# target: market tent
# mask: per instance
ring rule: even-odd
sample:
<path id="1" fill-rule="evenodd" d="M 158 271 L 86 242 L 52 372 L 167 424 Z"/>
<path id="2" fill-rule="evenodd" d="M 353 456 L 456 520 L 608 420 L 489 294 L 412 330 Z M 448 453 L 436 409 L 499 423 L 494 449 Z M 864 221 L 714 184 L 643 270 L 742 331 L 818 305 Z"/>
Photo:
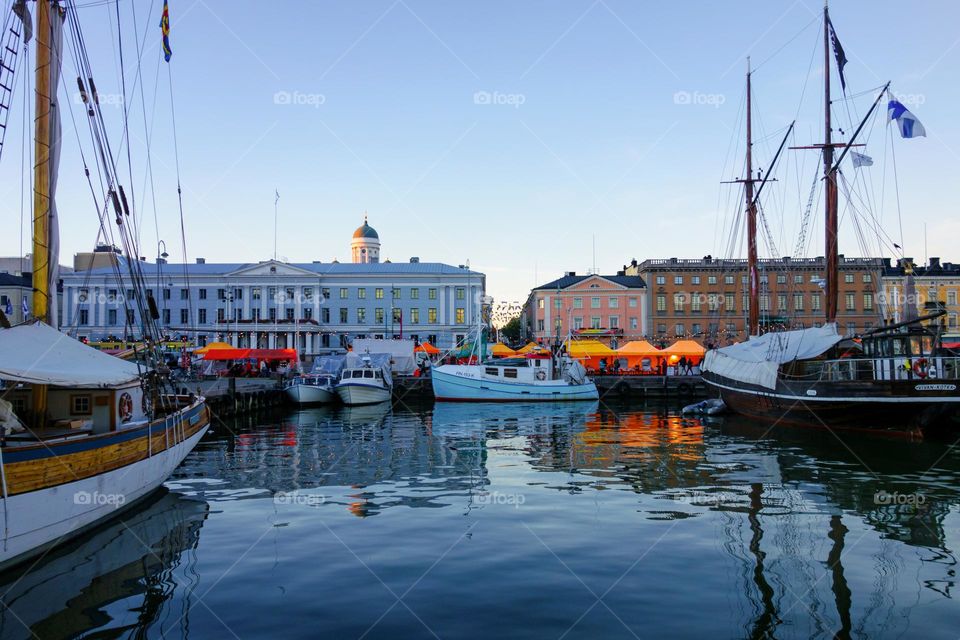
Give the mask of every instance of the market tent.
<path id="1" fill-rule="evenodd" d="M 100 388 L 121 385 L 138 379 L 142 370 L 137 365 L 114 357 L 78 341 L 45 324 L 37 322 L 0 330 L 0 379 L 11 381 L 69 387 Z"/>
<path id="2" fill-rule="evenodd" d="M 429 341 L 424 341 L 415 347 L 414 351 L 417 352 L 425 353 L 429 355 L 436 355 L 442 352 L 441 350 L 433 345 Z"/>
<path id="3" fill-rule="evenodd" d="M 496 343 L 492 348 L 492 355 L 498 358 L 502 357 L 506 357 L 516 355 L 517 352 L 512 349 L 506 345 L 502 343 Z"/>
<path id="4" fill-rule="evenodd" d="M 700 358 L 705 354 L 705 348 L 694 340 L 682 339 L 665 348 L 661 353 L 668 356 L 677 356 L 678 358 L 682 356 Z"/>
<path id="5" fill-rule="evenodd" d="M 616 356 L 617 352 L 598 340 L 576 340 L 567 344 L 567 350 L 570 356 L 575 359 L 580 361 L 585 367 L 597 370 L 600 368 L 600 360 L 605 359 L 608 365 L 611 365 L 613 360 Z"/>
<path id="6" fill-rule="evenodd" d="M 297 361 L 297 352 L 293 349 L 251 349 L 229 348 L 210 349 L 205 353 L 203 359 L 208 361 L 213 360 L 233 360 L 246 359 L 269 360 L 287 360 L 293 362 Z"/>
<path id="7" fill-rule="evenodd" d="M 515 352 L 517 354 L 524 354 L 530 353 L 536 350 L 545 348 L 532 341 L 526 345 Z"/>
<path id="8" fill-rule="evenodd" d="M 199 348 L 194 351 L 195 354 L 204 355 L 208 350 L 225 349 L 230 349 L 235 348 L 228 343 L 217 341 L 219 342 L 213 342 L 203 347 Z"/>
<path id="9" fill-rule="evenodd" d="M 635 340 L 627 343 L 616 350 L 616 357 L 626 361 L 627 368 L 643 368 L 645 359 L 648 366 L 655 367 L 664 353 L 646 340 Z"/>

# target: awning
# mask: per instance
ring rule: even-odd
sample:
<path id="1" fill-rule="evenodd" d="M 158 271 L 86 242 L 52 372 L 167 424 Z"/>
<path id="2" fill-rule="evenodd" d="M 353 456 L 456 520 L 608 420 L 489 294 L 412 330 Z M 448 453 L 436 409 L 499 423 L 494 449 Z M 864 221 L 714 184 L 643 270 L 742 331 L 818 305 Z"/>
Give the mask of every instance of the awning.
<path id="1" fill-rule="evenodd" d="M 109 355 L 76 340 L 45 324 L 33 323 L 0 330 L 0 379 L 37 384 L 46 384 L 64 387 L 100 388 L 117 386 L 139 379 L 141 369 L 137 365 Z"/>
<path id="2" fill-rule="evenodd" d="M 425 353 L 431 355 L 437 355 L 442 351 L 427 341 L 424 341 L 414 348 L 414 352 L 420 352 Z"/>
<path id="3" fill-rule="evenodd" d="M 526 354 L 536 350 L 545 348 L 535 342 L 530 341 L 527 345 L 515 351 L 516 354 Z"/>
<path id="4" fill-rule="evenodd" d="M 194 353 L 201 355 L 206 353 L 210 350 L 223 349 L 232 349 L 234 348 L 231 344 L 223 342 L 212 342 L 203 347 L 194 350 Z"/>
<path id="5" fill-rule="evenodd" d="M 646 340 L 635 340 L 625 344 L 615 351 L 618 356 L 627 356 L 632 357 L 636 356 L 643 357 L 654 357 L 663 355 L 664 353 Z"/>
<path id="6" fill-rule="evenodd" d="M 706 349 L 694 340 L 684 339 L 676 342 L 661 351 L 661 355 L 670 356 L 702 357 L 705 353 Z"/>
<path id="7" fill-rule="evenodd" d="M 492 355 L 495 357 L 505 357 L 512 356 L 518 353 L 506 345 L 502 343 L 496 343 L 492 348 Z"/>

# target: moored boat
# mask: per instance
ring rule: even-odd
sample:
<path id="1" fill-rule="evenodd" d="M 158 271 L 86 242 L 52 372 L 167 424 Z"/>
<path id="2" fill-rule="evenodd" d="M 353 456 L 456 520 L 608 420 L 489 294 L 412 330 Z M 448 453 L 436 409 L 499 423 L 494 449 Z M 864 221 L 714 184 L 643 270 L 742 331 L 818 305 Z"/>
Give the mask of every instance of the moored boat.
<path id="1" fill-rule="evenodd" d="M 388 357 L 376 357 L 381 354 L 365 354 L 358 358 L 359 362 L 353 366 L 347 366 L 343 371 L 340 378 L 335 387 L 337 394 L 346 406 L 357 405 L 375 404 L 390 401 L 392 397 L 392 379 L 389 368 Z"/>

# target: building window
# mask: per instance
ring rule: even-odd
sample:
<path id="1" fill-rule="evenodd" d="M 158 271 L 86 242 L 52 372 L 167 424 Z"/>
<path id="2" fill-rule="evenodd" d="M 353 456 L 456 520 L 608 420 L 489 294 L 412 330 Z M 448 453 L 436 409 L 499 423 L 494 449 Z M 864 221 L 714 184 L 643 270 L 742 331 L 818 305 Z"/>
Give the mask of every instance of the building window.
<path id="1" fill-rule="evenodd" d="M 635 317 L 631 317 L 630 320 L 630 329 L 633 330 L 637 330 L 638 328 L 638 319 Z"/>
<path id="2" fill-rule="evenodd" d="M 436 324 L 438 320 L 437 308 L 428 308 L 428 324 Z"/>
<path id="3" fill-rule="evenodd" d="M 811 295 L 811 310 L 816 311 L 821 311 L 821 295 L 816 293 Z"/>
<path id="4" fill-rule="evenodd" d="M 692 335 L 696 336 L 701 334 L 702 333 L 702 329 L 701 324 L 695 322 L 692 326 L 691 331 Z"/>
<path id="5" fill-rule="evenodd" d="M 281 302 L 294 302 L 296 299 L 295 293 L 295 289 L 291 287 L 286 287 L 284 293 L 284 298 Z"/>
<path id="6" fill-rule="evenodd" d="M 714 294 L 708 294 L 707 298 L 708 306 L 708 310 L 712 312 L 718 311 L 720 306 L 721 296 Z"/>
<path id="7" fill-rule="evenodd" d="M 728 293 L 724 295 L 724 307 L 727 312 L 736 312 L 735 295 L 732 293 Z"/>
<path id="8" fill-rule="evenodd" d="M 862 279 L 863 283 L 868 284 L 872 283 L 872 274 L 868 273 L 864 273 Z"/>
<path id="9" fill-rule="evenodd" d="M 717 283 L 717 276 L 711 275 L 712 276 L 708 276 L 707 283 L 708 281 L 708 285 L 716 285 Z"/>
<path id="10" fill-rule="evenodd" d="M 223 322 L 225 319 L 225 309 L 221 308 L 217 309 L 217 316 L 218 322 Z"/>
<path id="11" fill-rule="evenodd" d="M 855 294 L 851 293 L 847 293 L 845 296 L 845 306 L 847 311 L 856 311 L 855 300 Z"/>
<path id="12" fill-rule="evenodd" d="M 198 298 L 201 300 L 206 300 L 207 298 L 207 289 L 203 288 L 199 289 L 198 290 Z"/>
<path id="13" fill-rule="evenodd" d="M 726 275 L 724 278 L 724 283 L 728 285 L 733 285 L 734 283 L 734 276 L 732 275 Z"/>
<path id="14" fill-rule="evenodd" d="M 778 311 L 785 312 L 787 309 L 787 295 L 784 293 L 778 293 L 777 296 L 777 307 Z"/>
<path id="15" fill-rule="evenodd" d="M 666 296 L 663 294 L 658 294 L 656 300 L 656 310 L 659 312 L 666 312 Z"/>
<path id="16" fill-rule="evenodd" d="M 91 396 L 86 394 L 74 394 L 70 396 L 71 408 L 71 414 L 78 415 L 91 415 L 92 411 L 91 406 Z"/>
<path id="17" fill-rule="evenodd" d="M 392 299 L 400 299 L 401 297 L 401 289 L 397 287 L 393 287 L 395 288 L 392 288 Z"/>
<path id="18" fill-rule="evenodd" d="M 295 309 L 291 308 L 287 308 L 285 311 L 285 316 L 287 321 L 293 321 L 295 318 Z"/>
<path id="19" fill-rule="evenodd" d="M 410 291 L 410 299 L 415 300 L 419 299 L 419 288 L 411 288 Z"/>
<path id="20" fill-rule="evenodd" d="M 786 284 L 786 275 L 784 274 L 777 274 L 776 279 L 776 283 L 779 284 Z"/>
<path id="21" fill-rule="evenodd" d="M 697 313 L 701 312 L 701 295 L 695 291 L 691 296 L 691 311 Z"/>
<path id="22" fill-rule="evenodd" d="M 456 299 L 459 300 L 464 300 L 465 298 L 465 288 L 463 287 L 457 287 L 456 290 Z"/>
<path id="23" fill-rule="evenodd" d="M 313 297 L 313 287 L 303 287 L 303 294 L 304 300 L 308 301 L 312 301 Z"/>
<path id="24" fill-rule="evenodd" d="M 465 308 L 456 308 L 455 315 L 455 320 L 457 324 L 463 324 L 465 321 Z"/>
<path id="25" fill-rule="evenodd" d="M 321 322 L 326 323 L 330 323 L 330 310 L 327 306 L 321 309 Z"/>
<path id="26" fill-rule="evenodd" d="M 575 316 L 573 319 L 573 330 L 579 330 L 583 328 L 583 316 Z"/>
<path id="27" fill-rule="evenodd" d="M 948 328 L 957 328 L 958 324 L 958 316 L 956 312 L 951 312 L 948 316 Z"/>
<path id="28" fill-rule="evenodd" d="M 601 327 L 601 318 L 598 316 L 592 316 L 591 319 L 591 329 L 600 329 Z"/>
<path id="29" fill-rule="evenodd" d="M 331 292 L 330 288 L 321 288 L 321 297 L 323 301 L 328 300 L 329 300 L 331 296 Z"/>
<path id="30" fill-rule="evenodd" d="M 227 300 L 226 299 L 226 290 L 221 288 L 222 289 L 217 289 L 217 299 L 221 301 Z"/>
<path id="31" fill-rule="evenodd" d="M 619 316 L 609 316 L 609 328 L 611 329 L 615 329 L 619 328 Z"/>
<path id="32" fill-rule="evenodd" d="M 576 309 L 582 309 L 583 307 L 583 298 L 581 297 L 574 297 L 573 302 L 573 308 Z"/>
<path id="33" fill-rule="evenodd" d="M 728 333 L 737 333 L 736 324 L 732 322 L 728 322 L 725 326 Z"/>
<path id="34" fill-rule="evenodd" d="M 632 297 L 628 298 L 628 306 L 631 308 L 636 308 L 638 305 L 638 299 L 635 297 Z"/>
<path id="35" fill-rule="evenodd" d="M 864 311 L 873 311 L 873 294 L 868 292 L 863 294 L 863 303 Z"/>
<path id="36" fill-rule="evenodd" d="M 342 287 L 341 289 L 340 287 L 339 295 L 340 299 L 348 299 L 348 288 L 344 287 Z"/>
<path id="37" fill-rule="evenodd" d="M 793 279 L 794 284 L 803 284 L 803 276 L 801 275 L 795 275 Z"/>
<path id="38" fill-rule="evenodd" d="M 348 321 L 348 308 L 339 308 L 340 322 L 342 324 L 346 324 Z"/>
<path id="39" fill-rule="evenodd" d="M 166 300 L 170 300 L 171 298 L 171 292 L 169 288 L 164 288 L 163 291 L 163 299 Z"/>
<path id="40" fill-rule="evenodd" d="M 411 324 L 419 324 L 420 320 L 419 308 L 412 308 L 409 312 L 409 320 Z"/>
<path id="41" fill-rule="evenodd" d="M 437 299 L 437 289 L 435 288 L 429 288 L 428 291 L 428 299 L 433 300 Z"/>
<path id="42" fill-rule="evenodd" d="M 108 312 L 108 325 L 117 325 L 117 309 L 109 309 Z"/>
<path id="43" fill-rule="evenodd" d="M 235 288 L 234 290 L 234 294 L 233 298 L 236 300 L 242 300 L 243 298 L 243 292 L 242 288 Z"/>
<path id="44" fill-rule="evenodd" d="M 562 302 L 560 298 L 559 297 L 554 299 L 554 308 L 559 310 L 561 307 Z"/>
<path id="45" fill-rule="evenodd" d="M 609 308 L 614 309 L 619 307 L 619 299 L 616 297 L 610 297 L 609 300 Z"/>
<path id="46" fill-rule="evenodd" d="M 591 300 L 591 308 L 596 309 L 600 308 L 600 298 L 598 297 L 592 297 Z"/>
<path id="47" fill-rule="evenodd" d="M 804 311 L 804 295 L 801 293 L 795 293 L 793 297 L 794 297 L 794 311 Z"/>
<path id="48" fill-rule="evenodd" d="M 207 310 L 202 308 L 198 310 L 198 322 L 201 324 L 207 324 Z"/>
<path id="49" fill-rule="evenodd" d="M 542 319 L 538 319 L 537 322 L 537 330 L 541 332 L 545 331 L 544 330 L 544 320 Z"/>
<path id="50" fill-rule="evenodd" d="M 769 294 L 760 294 L 760 312 L 770 312 L 770 298 Z"/>
<path id="51" fill-rule="evenodd" d="M 261 299 L 261 287 L 253 287 L 251 290 L 251 299 L 255 301 Z M 270 289 L 273 290 L 273 288 Z"/>
<path id="52" fill-rule="evenodd" d="M 537 303 L 538 309 L 542 309 L 541 310 L 545 308 L 545 299 L 541 298 L 537 300 Z"/>
<path id="53" fill-rule="evenodd" d="M 674 311 L 680 313 L 684 311 L 685 302 L 685 298 L 684 294 L 680 293 L 676 293 L 673 297 L 673 303 Z"/>
<path id="54" fill-rule="evenodd" d="M 848 274 L 844 274 L 844 282 L 848 284 L 850 284 L 854 283 L 854 274 L 850 273 L 846 273 Z"/>
<path id="55" fill-rule="evenodd" d="M 666 324 L 664 323 L 658 323 L 657 328 L 658 335 L 659 334 L 665 334 L 666 332 Z"/>
<path id="56" fill-rule="evenodd" d="M 180 323 L 185 324 L 189 323 L 189 313 L 188 309 L 180 309 Z"/>
<path id="57" fill-rule="evenodd" d="M 947 292 L 947 304 L 951 306 L 957 305 L 957 293 L 954 289 Z"/>
<path id="58" fill-rule="evenodd" d="M 356 311 L 357 324 L 365 324 L 366 320 L 366 308 L 358 308 Z M 382 322 L 382 314 L 383 310 L 381 308 L 376 311 L 379 311 L 379 315 L 378 322 Z"/>
<path id="59" fill-rule="evenodd" d="M 691 277 L 691 284 L 696 285 L 700 285 L 701 283 L 701 277 L 697 275 Z"/>
<path id="60" fill-rule="evenodd" d="M 165 324 L 170 324 L 171 320 L 170 321 L 171 316 L 170 309 L 164 309 L 162 315 L 162 322 Z"/>
<path id="61" fill-rule="evenodd" d="M 375 323 L 379 325 L 383 323 L 385 319 L 385 311 L 383 307 L 376 307 L 375 310 Z"/>
<path id="62" fill-rule="evenodd" d="M 180 299 L 183 300 L 188 300 L 189 298 L 189 290 L 185 288 L 181 288 L 180 291 Z"/>
<path id="63" fill-rule="evenodd" d="M 659 275 L 657 276 L 656 277 L 656 284 L 659 285 L 665 285 L 665 276 Z"/>
<path id="64" fill-rule="evenodd" d="M 305 307 L 303 310 L 303 318 L 306 320 L 311 320 L 312 318 L 312 307 Z"/>
<path id="65" fill-rule="evenodd" d="M 674 284 L 677 285 L 682 285 L 684 281 L 682 275 L 677 275 L 675 276 L 674 277 Z"/>
<path id="66" fill-rule="evenodd" d="M 685 325 L 682 323 L 677 323 L 675 326 L 675 335 L 679 337 L 685 335 Z"/>

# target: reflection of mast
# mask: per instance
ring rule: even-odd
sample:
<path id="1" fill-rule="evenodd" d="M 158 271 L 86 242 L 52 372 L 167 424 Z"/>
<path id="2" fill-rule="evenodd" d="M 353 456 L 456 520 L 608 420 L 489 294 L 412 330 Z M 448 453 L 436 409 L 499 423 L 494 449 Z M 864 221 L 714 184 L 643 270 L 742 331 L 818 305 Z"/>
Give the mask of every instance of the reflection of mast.
<path id="1" fill-rule="evenodd" d="M 842 522 L 840 515 L 835 515 L 830 517 L 830 529 L 828 536 L 833 542 L 827 562 L 832 574 L 832 586 L 841 627 L 835 634 L 833 638 L 849 638 L 851 627 L 850 611 L 852 595 L 844 575 L 841 559 L 844 546 L 845 534 L 849 531 Z"/>
<path id="2" fill-rule="evenodd" d="M 750 502 L 748 513 L 748 520 L 752 534 L 749 545 L 749 549 L 755 559 L 753 578 L 761 598 L 762 610 L 755 621 L 750 633 L 750 638 L 765 638 L 772 637 L 774 629 L 780 621 L 776 614 L 776 606 L 774 602 L 774 590 L 766 580 L 764 569 L 765 552 L 761 550 L 760 545 L 763 535 L 763 531 L 760 523 L 759 514 L 762 508 L 762 495 L 763 487 L 762 483 L 751 483 L 749 492 Z"/>

